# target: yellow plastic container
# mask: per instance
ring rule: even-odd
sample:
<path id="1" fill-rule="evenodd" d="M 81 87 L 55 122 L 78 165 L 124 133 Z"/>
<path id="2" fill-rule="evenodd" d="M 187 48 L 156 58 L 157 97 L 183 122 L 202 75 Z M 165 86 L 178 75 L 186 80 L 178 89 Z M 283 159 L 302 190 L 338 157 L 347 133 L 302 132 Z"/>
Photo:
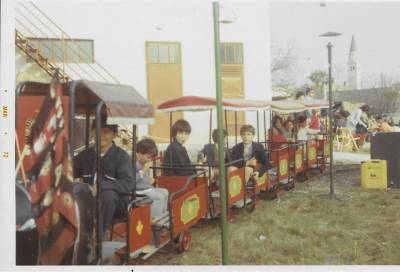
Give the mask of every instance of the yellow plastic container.
<path id="1" fill-rule="evenodd" d="M 387 160 L 368 160 L 370 161 L 365 161 L 361 163 L 361 184 L 362 188 L 371 189 L 387 189 Z"/>

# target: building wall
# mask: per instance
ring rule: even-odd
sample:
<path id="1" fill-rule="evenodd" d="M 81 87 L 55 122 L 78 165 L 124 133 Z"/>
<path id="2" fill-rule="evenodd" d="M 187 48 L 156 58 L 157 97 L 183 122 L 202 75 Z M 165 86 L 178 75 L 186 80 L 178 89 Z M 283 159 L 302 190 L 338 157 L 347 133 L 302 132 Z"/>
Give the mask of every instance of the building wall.
<path id="1" fill-rule="evenodd" d="M 175 41 L 181 43 L 183 83 L 183 95 L 215 96 L 215 75 L 212 1 L 190 2 L 164 1 L 128 2 L 122 1 L 106 2 L 84 2 L 64 3 L 40 2 L 36 4 L 65 30 L 71 37 L 94 39 L 95 53 L 95 59 L 108 69 L 122 83 L 134 86 L 143 96 L 147 96 L 145 41 Z M 270 61 L 269 51 L 270 45 L 269 4 L 258 1 L 237 2 L 221 4 L 220 19 L 237 17 L 236 23 L 228 24 L 220 24 L 221 42 L 243 42 L 245 95 L 247 99 L 257 99 L 270 100 L 272 96 L 269 71 Z M 204 118 L 208 118 L 208 113 L 200 113 L 192 114 L 188 113 L 184 115 L 193 125 L 193 132 L 189 143 L 207 139 L 204 134 L 209 134 L 204 129 Z M 255 121 L 254 114 L 248 113 L 248 121 Z M 141 133 L 146 134 L 147 128 L 140 128 Z"/>

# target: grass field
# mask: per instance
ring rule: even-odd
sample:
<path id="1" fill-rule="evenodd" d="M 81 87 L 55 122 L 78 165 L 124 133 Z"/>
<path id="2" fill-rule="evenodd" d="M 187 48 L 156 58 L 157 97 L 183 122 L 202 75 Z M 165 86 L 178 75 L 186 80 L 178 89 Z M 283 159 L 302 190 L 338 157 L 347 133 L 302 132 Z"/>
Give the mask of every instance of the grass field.
<path id="1" fill-rule="evenodd" d="M 279 199 L 271 200 L 260 200 L 254 212 L 249 214 L 241 210 L 235 210 L 235 222 L 229 225 L 229 263 L 241 265 L 305 265 L 317 264 L 321 265 L 364 264 L 376 265 L 393 264 L 400 265 L 400 190 L 392 190 L 387 192 L 379 191 L 363 191 L 359 185 L 359 170 L 339 171 L 335 177 L 336 184 L 335 188 L 342 200 L 338 201 L 319 196 L 330 191 L 327 177 L 316 177 L 305 183 L 298 183 L 295 189 L 285 193 Z M 191 251 L 181 254 L 174 253 L 172 246 L 168 246 L 144 263 L 148 265 L 182 265 L 221 264 L 221 246 L 219 220 L 205 220 L 190 230 L 193 238 Z"/>

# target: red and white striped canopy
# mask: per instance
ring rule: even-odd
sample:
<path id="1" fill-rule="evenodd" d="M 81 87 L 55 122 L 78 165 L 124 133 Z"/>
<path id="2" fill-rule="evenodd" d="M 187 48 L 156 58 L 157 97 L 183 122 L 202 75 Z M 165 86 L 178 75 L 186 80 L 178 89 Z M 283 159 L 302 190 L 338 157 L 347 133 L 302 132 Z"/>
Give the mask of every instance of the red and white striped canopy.
<path id="1" fill-rule="evenodd" d="M 222 103 L 224 110 L 233 111 L 246 111 L 271 110 L 282 113 L 299 112 L 306 110 L 314 109 L 327 108 L 328 106 L 328 101 L 319 99 L 301 100 L 291 100 L 269 101 L 250 100 L 242 99 L 223 99 Z M 168 112 L 191 111 L 199 111 L 216 110 L 216 99 L 211 97 L 189 96 L 183 96 L 181 97 L 169 100 L 162 103 L 157 107 L 157 112 Z"/>
<path id="2" fill-rule="evenodd" d="M 157 106 L 157 112 L 167 112 L 190 111 L 199 111 L 214 110 L 216 107 L 216 100 L 215 98 L 195 96 L 183 96 L 178 98 L 169 100 Z M 234 111 L 248 111 L 265 110 L 270 108 L 270 103 L 268 102 L 240 99 L 223 99 L 222 103 L 225 110 Z"/>
<path id="3" fill-rule="evenodd" d="M 298 100 L 298 102 L 302 104 L 308 109 L 317 109 L 328 108 L 329 106 L 329 101 L 321 99 L 305 99 L 301 100 Z"/>

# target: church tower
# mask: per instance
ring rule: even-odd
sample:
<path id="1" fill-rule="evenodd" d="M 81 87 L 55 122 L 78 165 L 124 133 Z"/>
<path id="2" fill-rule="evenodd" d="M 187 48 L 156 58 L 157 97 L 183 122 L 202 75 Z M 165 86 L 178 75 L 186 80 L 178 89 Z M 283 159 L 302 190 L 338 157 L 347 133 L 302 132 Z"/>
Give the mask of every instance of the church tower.
<path id="1" fill-rule="evenodd" d="M 350 49 L 348 65 L 348 81 L 347 88 L 350 90 L 354 90 L 359 89 L 362 87 L 361 86 L 360 65 L 358 59 L 358 53 L 357 46 L 355 41 L 355 37 L 356 36 L 352 35 L 351 45 Z"/>

